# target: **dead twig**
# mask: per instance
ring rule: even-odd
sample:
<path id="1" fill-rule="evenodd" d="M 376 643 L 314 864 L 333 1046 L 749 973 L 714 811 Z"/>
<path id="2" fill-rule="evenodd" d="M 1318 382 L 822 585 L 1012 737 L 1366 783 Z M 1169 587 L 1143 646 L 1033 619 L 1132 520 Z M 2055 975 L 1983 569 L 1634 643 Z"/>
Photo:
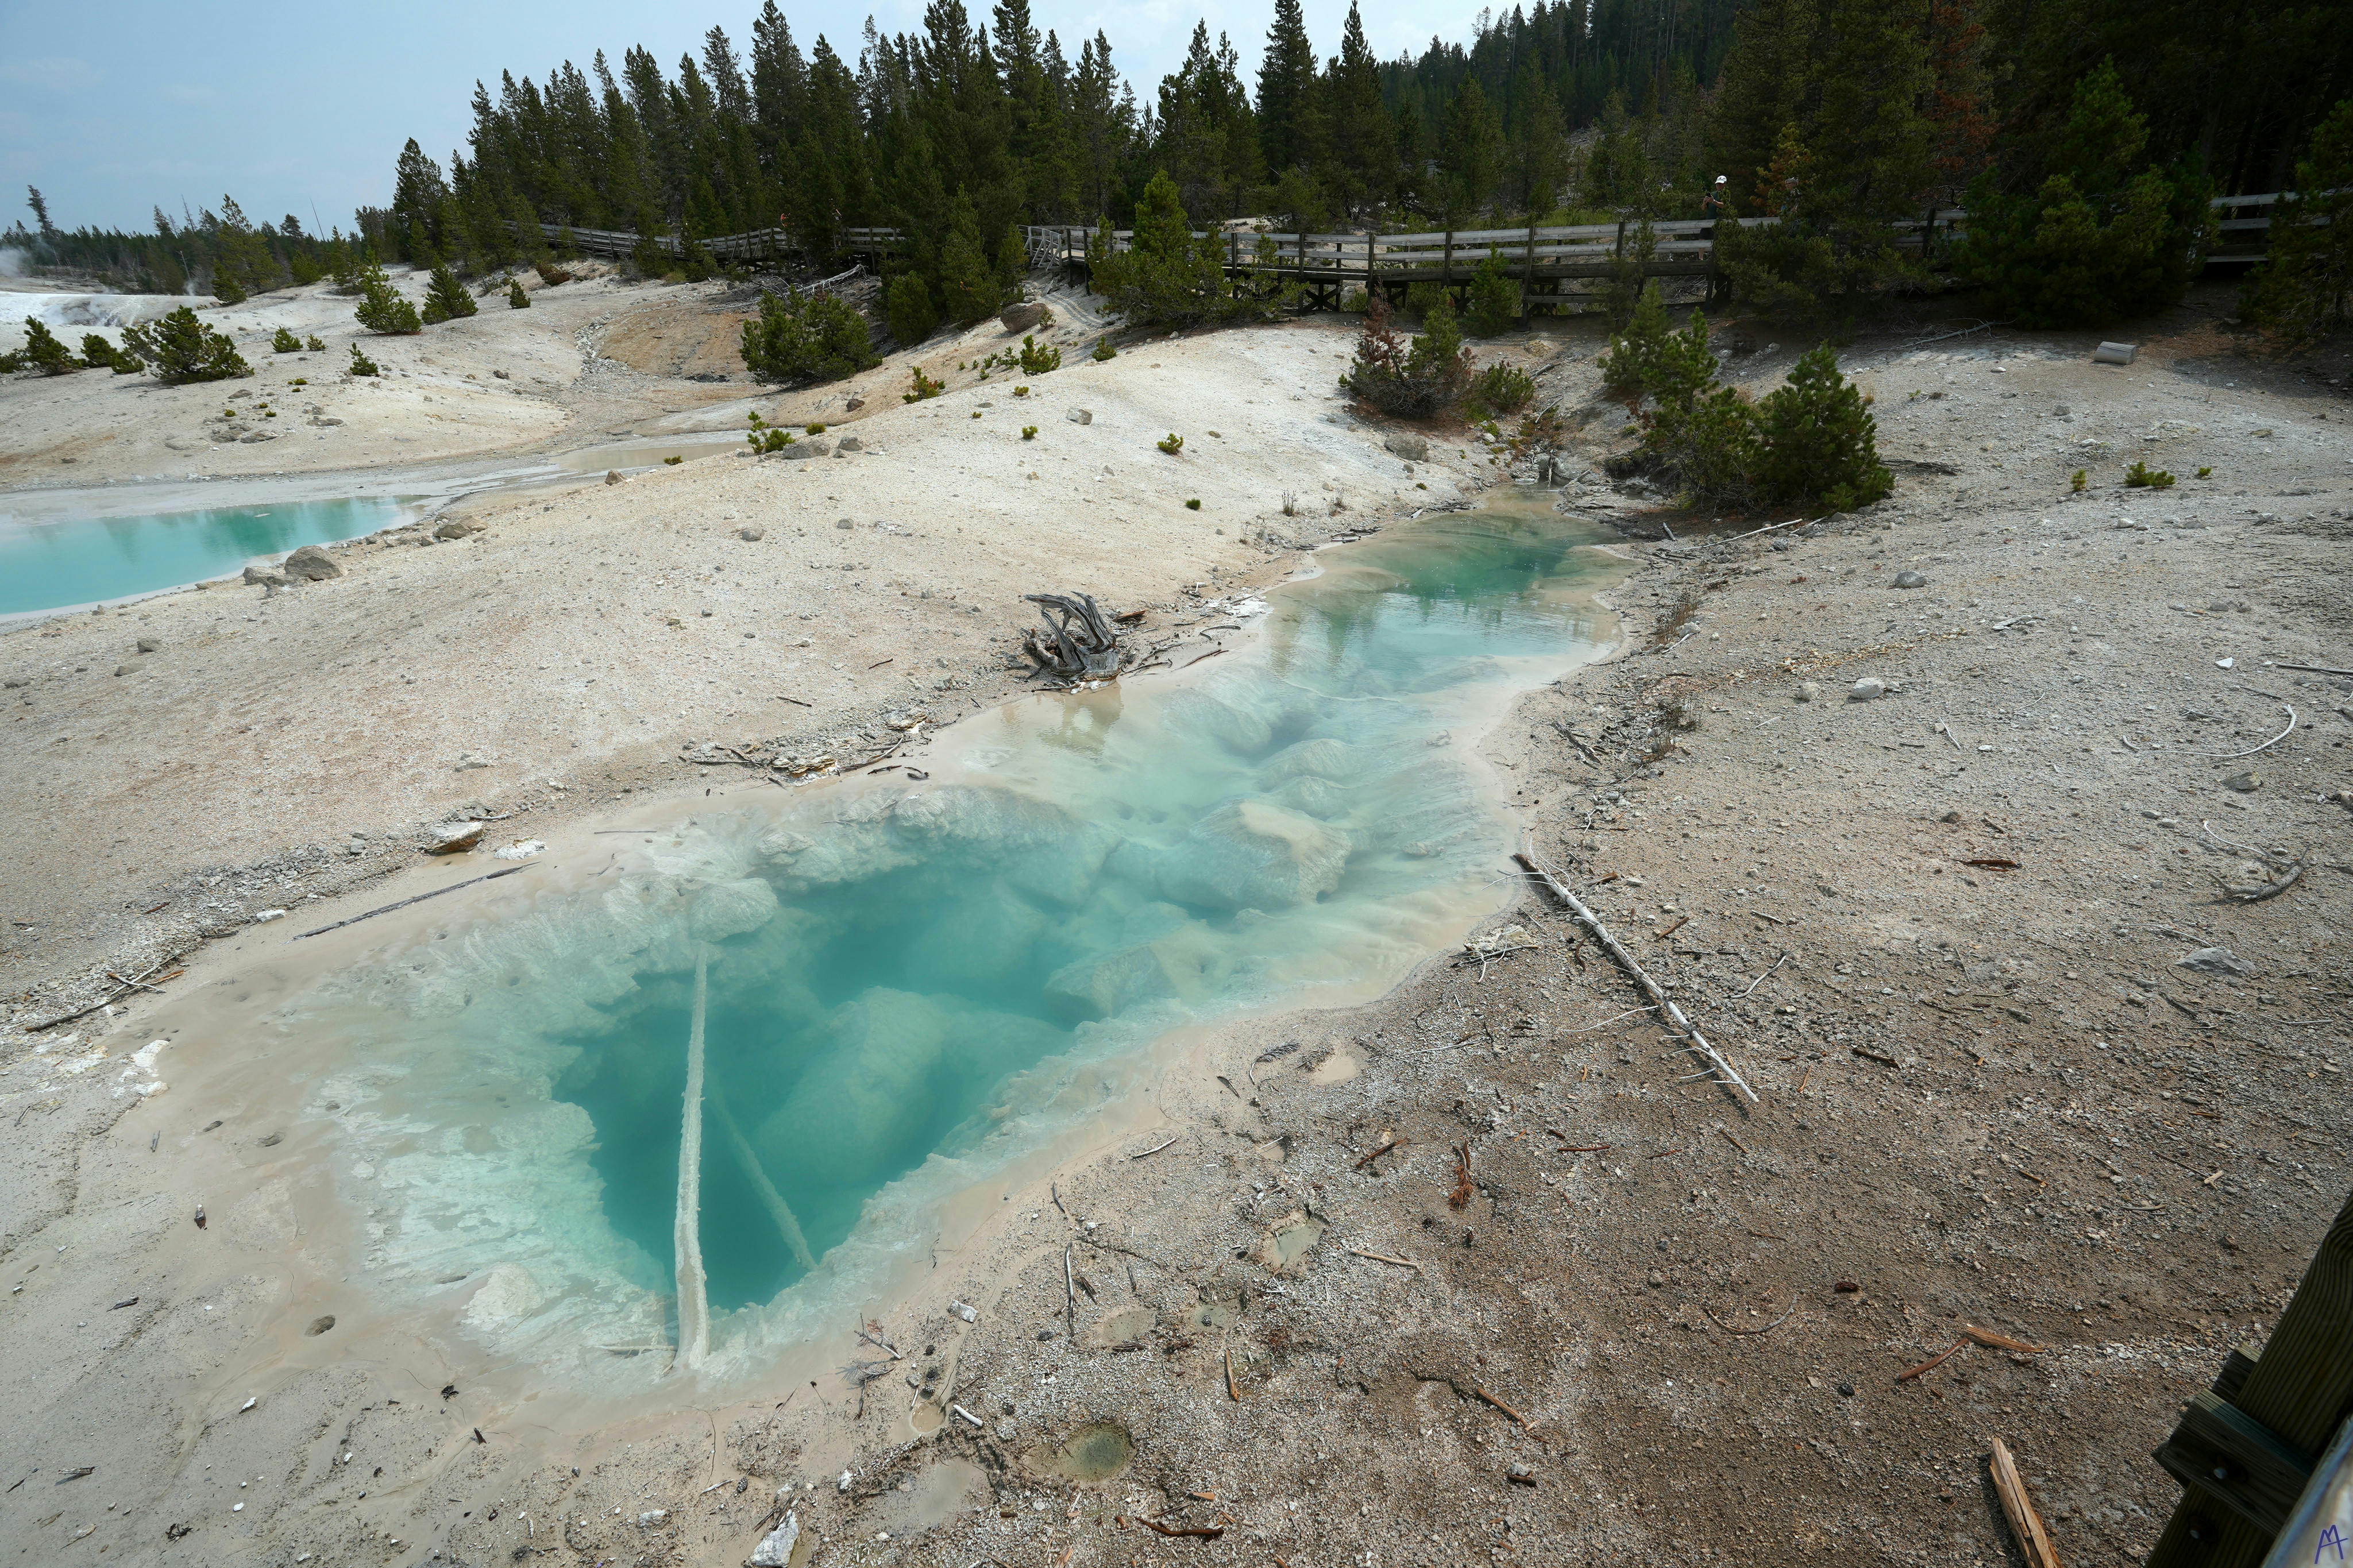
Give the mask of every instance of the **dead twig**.
<path id="1" fill-rule="evenodd" d="M 1520 1425 L 1524 1431 L 1533 1435 L 1533 1426 L 1526 1416 L 1481 1385 L 1474 1385 L 1473 1392 L 1480 1399 L 1509 1416 Z"/>
<path id="2" fill-rule="evenodd" d="M 1760 974 L 1741 992 L 1725 1000 L 1729 1001 L 1743 999 L 1753 993 L 1765 979 L 1768 978 L 1781 967 L 1787 961 L 1788 954 L 1785 952 L 1776 961 L 1775 964 Z"/>
<path id="3" fill-rule="evenodd" d="M 1915 1380 L 1935 1368 L 1964 1347 L 1968 1342 L 1965 1339 L 1957 1339 L 1948 1349 L 1925 1362 L 1900 1373 L 1897 1377 L 1898 1382 Z"/>
<path id="4" fill-rule="evenodd" d="M 1352 1255 L 1397 1266 L 1411 1268 L 1419 1274 L 1422 1271 L 1422 1266 L 1412 1260 L 1399 1257 L 1395 1257 L 1352 1247 L 1347 1247 L 1346 1251 Z"/>
<path id="5" fill-rule="evenodd" d="M 1768 1333 L 1788 1319 L 1794 1311 L 1795 1300 L 1793 1297 L 1788 1306 L 1781 1315 L 1771 1322 L 1754 1329 L 1738 1329 L 1726 1324 L 1717 1318 L 1711 1308 L 1703 1303 L 1703 1312 L 1725 1334 L 1736 1336 L 1752 1336 Z"/>
<path id="6" fill-rule="evenodd" d="M 1180 1139 L 1183 1134 L 1179 1133 L 1172 1136 L 1159 1144 L 1128 1156 L 1132 1160 L 1139 1160 L 1159 1152 L 1170 1146 Z"/>
<path id="7" fill-rule="evenodd" d="M 1170 1537 L 1197 1537 L 1210 1540 L 1219 1540 L 1224 1532 L 1224 1526 L 1170 1527 L 1146 1518 L 1138 1521 L 1161 1535 Z"/>
<path id="8" fill-rule="evenodd" d="M 2039 1353 L 2042 1348 L 2019 1341 L 1995 1331 L 1963 1323 L 1960 1331 L 1965 1338 L 1989 1348 L 2024 1354 Z"/>
<path id="9" fill-rule="evenodd" d="M 2282 700 L 2282 705 L 2288 711 L 2288 723 L 2283 731 L 2257 745 L 2244 750 L 2229 753 L 2197 753 L 2211 760 L 2235 760 L 2254 754 L 2276 743 L 2294 731 L 2297 721 L 2297 714 L 2293 705 Z"/>
<path id="10" fill-rule="evenodd" d="M 336 930 L 422 901 L 486 881 L 520 873 L 533 868 L 529 865 L 521 865 L 501 869 L 365 911 L 360 914 L 297 934 L 288 940 L 301 940 Z"/>
<path id="11" fill-rule="evenodd" d="M 1363 1169 L 1383 1154 L 1408 1144 L 1411 1141 L 1403 1137 L 1392 1136 L 1356 1161 L 1354 1168 Z"/>

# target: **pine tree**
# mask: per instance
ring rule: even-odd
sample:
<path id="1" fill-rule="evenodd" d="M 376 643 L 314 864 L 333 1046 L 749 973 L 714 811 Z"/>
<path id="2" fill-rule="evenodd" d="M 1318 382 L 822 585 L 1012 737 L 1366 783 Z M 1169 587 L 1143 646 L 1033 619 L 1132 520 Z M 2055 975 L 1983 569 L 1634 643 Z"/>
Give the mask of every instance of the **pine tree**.
<path id="1" fill-rule="evenodd" d="M 372 377 L 381 375 L 379 366 L 363 352 L 355 341 L 350 346 L 350 361 L 347 373 L 354 376 Z"/>
<path id="2" fill-rule="evenodd" d="M 952 205 L 949 231 L 940 252 L 939 278 L 945 317 L 960 323 L 975 323 L 996 312 L 1004 297 L 1003 286 L 990 267 L 982 244 L 973 202 L 960 192 Z"/>
<path id="3" fill-rule="evenodd" d="M 2338 103 L 2314 132 L 2307 156 L 2296 164 L 2295 194 L 2274 206 L 2267 254 L 2250 279 L 2242 299 L 2246 318 L 2291 343 L 2308 343 L 2353 323 L 2353 98 Z"/>
<path id="4" fill-rule="evenodd" d="M 885 321 L 893 339 L 903 347 L 912 347 L 928 339 L 937 329 L 940 319 L 921 273 L 908 271 L 892 278 L 884 288 Z"/>
<path id="5" fill-rule="evenodd" d="M 360 289 L 360 302 L 354 314 L 360 324 L 376 333 L 401 335 L 415 334 L 423 329 L 416 307 L 391 284 L 381 265 L 371 260 L 356 270 L 355 278 Z"/>
<path id="6" fill-rule="evenodd" d="M 300 353 L 303 346 L 301 340 L 288 329 L 282 326 L 276 330 L 272 337 L 271 343 L 272 351 L 279 353 Z"/>
<path id="7" fill-rule="evenodd" d="M 1521 311 L 1521 289 L 1518 280 L 1507 275 L 1501 255 L 1492 247 L 1487 257 L 1480 263 L 1473 275 L 1468 293 L 1467 325 L 1473 335 L 1492 338 L 1516 326 Z"/>
<path id="8" fill-rule="evenodd" d="M 428 325 L 476 314 L 478 307 L 470 293 L 445 265 L 435 267 L 429 280 L 422 313 L 422 322 Z"/>
<path id="9" fill-rule="evenodd" d="M 1504 153 L 1502 129 L 1476 77 L 1465 79 L 1449 103 L 1440 146 L 1437 206 L 1440 218 L 1447 228 L 1472 226 L 1491 204 L 1500 179 Z"/>
<path id="10" fill-rule="evenodd" d="M 1316 56 L 1305 28 L 1300 0 L 1275 0 L 1274 16 L 1269 29 L 1257 80 L 1259 135 L 1266 167 L 1278 177 L 1315 162 L 1318 140 Z"/>
<path id="11" fill-rule="evenodd" d="M 26 321 L 26 343 L 21 353 L 25 363 L 47 375 L 69 374 L 82 367 L 67 346 L 37 317 L 28 316 Z"/>
<path id="12" fill-rule="evenodd" d="M 1395 180 L 1394 126 L 1380 89 L 1378 64 L 1366 39 L 1356 0 L 1351 0 L 1339 55 L 1331 61 L 1321 93 L 1328 117 L 1330 173 L 1322 179 L 1325 189 L 1337 195 L 1351 213 L 1360 215 L 1384 198 Z"/>
<path id="13" fill-rule="evenodd" d="M 141 352 L 160 381 L 172 384 L 248 377 L 254 374 L 227 336 L 198 321 L 192 308 L 183 306 L 155 321 L 141 337 L 134 352 Z M 126 344 L 132 342 L 130 330 L 125 331 Z"/>
<path id="14" fill-rule="evenodd" d="M 511 279 L 509 282 L 508 301 L 511 309 L 518 310 L 530 308 L 532 304 L 531 297 L 523 289 L 519 279 Z"/>
<path id="15" fill-rule="evenodd" d="M 1767 395 L 1758 405 L 1757 419 L 1764 447 L 1759 478 L 1772 499 L 1790 501 L 1818 498 L 1834 510 L 1851 510 L 1881 499 L 1892 490 L 1892 474 L 1877 458 L 1874 423 L 1860 393 L 1838 371 L 1834 353 L 1825 344 L 1801 357 L 1790 372 L 1786 384 Z"/>

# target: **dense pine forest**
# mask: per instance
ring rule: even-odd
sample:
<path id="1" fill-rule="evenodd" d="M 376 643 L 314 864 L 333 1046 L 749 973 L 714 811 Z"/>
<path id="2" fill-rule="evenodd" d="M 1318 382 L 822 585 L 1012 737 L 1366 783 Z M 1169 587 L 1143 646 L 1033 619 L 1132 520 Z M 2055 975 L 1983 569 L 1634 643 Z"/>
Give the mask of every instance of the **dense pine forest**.
<path id="1" fill-rule="evenodd" d="M 2348 139 L 2316 132 L 2353 89 L 2353 29 L 2341 3 L 2212 5 L 2167 0 L 1567 0 L 1478 16 L 1467 44 L 1435 38 L 1419 54 L 1377 59 L 1354 5 L 1336 41 L 1310 38 L 1297 0 L 1278 0 L 1263 39 L 1236 41 L 1197 26 L 1185 62 L 1145 95 L 1121 76 L 1108 36 L 1067 40 L 1037 26 L 1026 0 L 999 0 L 983 21 L 958 0 L 932 0 L 920 32 L 800 41 L 775 0 L 765 0 L 743 46 L 718 25 L 669 68 L 644 48 L 475 85 L 469 143 L 438 161 L 412 140 L 397 158 L 388 205 L 358 212 L 353 238 L 377 258 L 485 271 L 535 258 L 538 223 L 676 237 L 639 252 L 648 269 L 708 274 L 705 237 L 782 226 L 816 267 L 839 253 L 845 228 L 888 225 L 913 237 L 904 268 L 937 300 L 978 297 L 1018 270 L 1021 223 L 1130 224 L 1156 188 L 1195 226 L 1262 214 L 1287 226 L 1475 226 L 1610 216 L 1775 216 L 1784 223 L 1725 251 L 1726 268 L 1751 305 L 1801 313 L 1858 296 L 1927 286 L 1932 260 L 1892 248 L 1884 226 L 1936 206 L 1970 208 L 1973 248 L 1943 266 L 1992 288 L 2021 321 L 2075 321 L 2178 297 L 2208 232 L 2211 195 L 2293 188 L 2306 162 Z M 177 224 L 158 211 L 153 236 L 17 227 L 0 241 L 127 284 L 247 289 L 343 265 L 295 222 L 251 226 L 229 203 Z"/>

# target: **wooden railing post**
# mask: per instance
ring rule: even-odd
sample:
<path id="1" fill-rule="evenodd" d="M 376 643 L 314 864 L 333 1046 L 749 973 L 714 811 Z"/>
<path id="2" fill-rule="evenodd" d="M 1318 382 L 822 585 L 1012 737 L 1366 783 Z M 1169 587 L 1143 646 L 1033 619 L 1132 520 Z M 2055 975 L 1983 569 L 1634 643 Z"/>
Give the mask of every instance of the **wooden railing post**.
<path id="1" fill-rule="evenodd" d="M 2270 1338 L 2238 1387 L 2231 1388 L 2239 1357 L 2227 1363 L 2212 1393 L 2193 1398 L 2174 1435 L 2155 1452 L 2159 1463 L 2184 1483 L 2184 1496 L 2147 1562 L 2147 1568 L 2253 1568 L 2264 1560 L 2316 1457 L 2325 1452 L 2353 1399 L 2353 1197 L 2336 1217 Z"/>
<path id="2" fill-rule="evenodd" d="M 1525 329 L 1533 318 L 1531 298 L 1535 278 L 1534 250 L 1535 247 L 1537 226 L 1532 217 L 1528 226 L 1524 259 L 1523 293 L 1520 323 Z"/>
<path id="3" fill-rule="evenodd" d="M 1369 310 L 1373 293 L 1376 265 L 1376 248 L 1377 236 L 1368 228 L 1366 245 L 1366 305 Z"/>
<path id="4" fill-rule="evenodd" d="M 1454 229 L 1451 226 L 1446 230 L 1441 272 L 1441 284 L 1451 294 L 1451 259 L 1454 244 Z"/>

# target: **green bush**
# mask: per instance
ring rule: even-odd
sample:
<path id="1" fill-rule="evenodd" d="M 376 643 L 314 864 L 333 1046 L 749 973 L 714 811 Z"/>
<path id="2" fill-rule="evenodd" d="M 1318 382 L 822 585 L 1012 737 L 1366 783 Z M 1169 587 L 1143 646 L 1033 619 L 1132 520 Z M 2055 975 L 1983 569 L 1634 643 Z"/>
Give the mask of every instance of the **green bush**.
<path id="1" fill-rule="evenodd" d="M 70 352 L 38 318 L 26 317 L 26 342 L 21 353 L 23 363 L 47 375 L 69 374 L 82 367 Z"/>
<path id="2" fill-rule="evenodd" d="M 1185 500 L 1184 505 L 1188 510 L 1200 511 L 1202 503 L 1197 497 Z"/>
<path id="3" fill-rule="evenodd" d="M 756 454 L 783 451 L 795 443 L 795 437 L 789 430 L 768 425 L 756 410 L 748 414 L 750 428 L 746 437 L 752 451 Z"/>
<path id="4" fill-rule="evenodd" d="M 1832 350 L 1825 343 L 1799 359 L 1785 385 L 1767 395 L 1757 407 L 1763 448 L 1760 477 L 1767 497 L 1778 501 L 1818 500 L 1837 511 L 1850 510 L 1883 498 L 1893 488 L 1892 473 L 1879 462 L 1875 444 L 1875 424 L 1860 392 L 1840 374 Z"/>
<path id="5" fill-rule="evenodd" d="M 1021 439 L 1027 441 L 1035 439 L 1038 434 L 1039 427 L 1035 426 L 1024 426 L 1021 431 Z"/>
<path id="6" fill-rule="evenodd" d="M 1970 193 L 1968 229 L 1957 255 L 1964 272 L 1988 290 L 1995 310 L 2023 326 L 2055 329 L 2147 313 L 2179 301 L 2195 275 L 2211 230 L 2205 180 L 2185 170 L 2167 173 L 2146 164 L 2147 120 L 2135 110 L 2112 64 L 2105 62 L 2077 85 L 2068 124 L 2039 187 L 2031 193 L 2005 193 L 1986 174 Z"/>
<path id="7" fill-rule="evenodd" d="M 1423 280 L 1409 284 L 1407 289 L 1404 307 L 1406 313 L 1425 321 L 1430 313 L 1442 303 L 1450 303 L 1451 297 L 1444 286 L 1436 281 Z"/>
<path id="8" fill-rule="evenodd" d="M 892 279 L 882 291 L 886 324 L 893 340 L 903 346 L 914 346 L 928 339 L 937 329 L 940 321 L 923 277 L 910 271 Z"/>
<path id="9" fill-rule="evenodd" d="M 902 395 L 903 403 L 909 404 L 937 397 L 945 390 L 944 382 L 930 378 L 919 365 L 911 368 L 912 390 Z"/>
<path id="10" fill-rule="evenodd" d="M 1488 366 L 1473 377 L 1463 402 L 1474 420 L 1519 412 L 1534 398 L 1535 388 L 1534 378 L 1517 365 L 1500 363 Z"/>
<path id="11" fill-rule="evenodd" d="M 325 352 L 327 346 L 322 337 L 312 333 L 306 338 L 304 347 L 308 352 L 316 353 Z"/>
<path id="12" fill-rule="evenodd" d="M 1172 432 L 1155 444 L 1156 447 L 1165 454 L 1174 456 L 1180 454 L 1186 440 L 1181 435 Z"/>
<path id="13" fill-rule="evenodd" d="M 2314 132 L 2308 157 L 2296 164 L 2296 194 L 2282 200 L 2273 210 L 2266 258 L 2252 273 L 2242 296 L 2242 311 L 2248 321 L 2294 344 L 2307 344 L 2353 323 L 2353 98 L 2338 103 Z"/>
<path id="14" fill-rule="evenodd" d="M 1059 347 L 1040 347 L 1035 344 L 1032 335 L 1025 335 L 1018 356 L 1019 366 L 1027 374 L 1042 374 L 1060 369 L 1061 362 L 1061 353 Z"/>
<path id="15" fill-rule="evenodd" d="M 1440 297 L 1425 321 L 1426 332 L 1407 343 L 1392 330 L 1387 300 L 1377 297 L 1367 313 L 1355 357 L 1341 384 L 1350 393 L 1382 412 L 1409 417 L 1426 416 L 1453 405 L 1472 379 L 1470 353 L 1462 347 L 1451 304 Z"/>
<path id="16" fill-rule="evenodd" d="M 1466 320 L 1470 331 L 1475 336 L 1493 337 L 1516 326 L 1522 309 L 1520 282 L 1506 274 L 1501 256 L 1492 248 L 1488 257 L 1479 264 L 1470 286 Z"/>
<path id="17" fill-rule="evenodd" d="M 347 374 L 356 376 L 373 377 L 380 375 L 380 370 L 377 364 L 364 354 L 355 341 L 350 347 L 350 362 Z"/>
<path id="18" fill-rule="evenodd" d="M 134 325 L 124 330 L 124 347 L 148 364 L 159 380 L 171 384 L 248 377 L 254 374 L 227 336 L 198 321 L 192 308 L 183 306 L 144 329 Z"/>
<path id="19" fill-rule="evenodd" d="M 301 340 L 288 329 L 281 326 L 273 332 L 271 345 L 273 352 L 282 353 L 301 352 L 303 346 Z"/>
<path id="20" fill-rule="evenodd" d="M 2145 488 L 2160 489 L 2170 488 L 2178 481 L 2172 473 L 2159 469 L 2150 469 L 2141 460 L 2136 460 L 2129 466 L 2123 483 L 2128 488 Z"/>
<path id="21" fill-rule="evenodd" d="M 1605 387 L 1614 393 L 1641 395 L 1651 391 L 1667 342 L 1672 334 L 1659 286 L 1654 279 L 1642 289 L 1620 331 L 1612 337 L 1609 350 L 1596 362 Z"/>
<path id="22" fill-rule="evenodd" d="M 407 335 L 422 331 L 422 324 L 415 306 L 392 285 L 380 264 L 369 262 L 356 273 L 361 299 L 354 314 L 360 324 L 379 334 Z"/>
<path id="23" fill-rule="evenodd" d="M 508 292 L 508 302 L 511 309 L 520 310 L 531 308 L 532 302 L 530 296 L 523 289 L 519 279 L 510 279 Z"/>
<path id="24" fill-rule="evenodd" d="M 422 322 L 428 325 L 477 314 L 478 306 L 470 294 L 444 263 L 435 267 L 431 272 L 422 313 Z"/>
<path id="25" fill-rule="evenodd" d="M 1107 338 L 1099 338 L 1097 344 L 1090 355 L 1091 360 L 1098 363 L 1107 362 L 1117 357 L 1117 351 L 1111 346 Z"/>
<path id="26" fill-rule="evenodd" d="M 829 295 L 807 295 L 789 286 L 784 294 L 763 294 L 758 317 L 743 324 L 741 353 L 747 369 L 760 381 L 776 383 L 797 380 L 835 381 L 879 363 L 871 349 L 871 331 L 864 317 L 848 302 Z"/>
<path id="27" fill-rule="evenodd" d="M 82 363 L 90 369 L 109 369 L 119 374 L 137 374 L 142 369 L 142 363 L 135 356 L 115 345 L 99 333 L 85 333 L 83 340 Z"/>
<path id="28" fill-rule="evenodd" d="M 215 268 L 213 295 L 222 304 L 234 305 L 245 302 L 248 297 L 247 290 L 241 286 L 231 267 L 219 266 Z"/>

